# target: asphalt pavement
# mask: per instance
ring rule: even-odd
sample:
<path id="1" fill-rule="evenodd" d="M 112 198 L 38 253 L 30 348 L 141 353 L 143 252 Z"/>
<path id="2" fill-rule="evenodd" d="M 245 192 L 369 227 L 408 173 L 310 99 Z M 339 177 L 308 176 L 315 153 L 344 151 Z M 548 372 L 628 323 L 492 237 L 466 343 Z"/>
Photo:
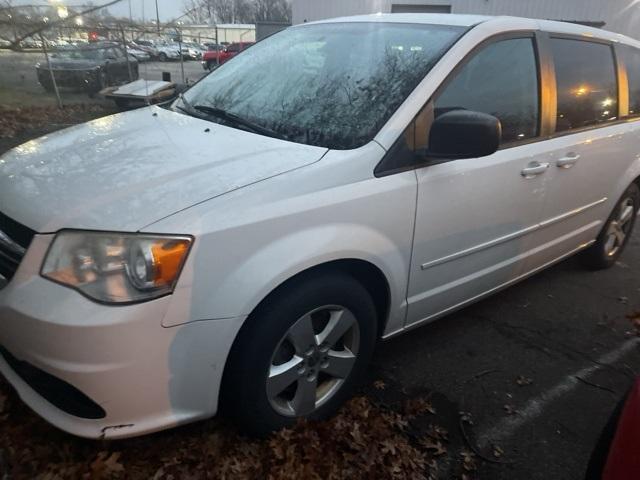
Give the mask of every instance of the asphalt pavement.
<path id="1" fill-rule="evenodd" d="M 410 396 L 429 391 L 437 411 L 432 423 L 444 425 L 450 432 L 448 455 L 452 464 L 464 449 L 472 448 L 491 461 L 479 461 L 478 478 L 491 480 L 540 479 L 582 479 L 595 443 L 614 408 L 640 370 L 640 340 L 627 317 L 640 309 L 640 233 L 637 229 L 620 261 L 610 270 L 593 272 L 585 269 L 576 256 L 474 305 L 380 345 L 374 360 L 374 375 Z M 464 436 L 460 431 L 460 411 L 473 422 L 463 422 Z M 441 468 L 440 478 L 453 478 L 450 470 Z"/>

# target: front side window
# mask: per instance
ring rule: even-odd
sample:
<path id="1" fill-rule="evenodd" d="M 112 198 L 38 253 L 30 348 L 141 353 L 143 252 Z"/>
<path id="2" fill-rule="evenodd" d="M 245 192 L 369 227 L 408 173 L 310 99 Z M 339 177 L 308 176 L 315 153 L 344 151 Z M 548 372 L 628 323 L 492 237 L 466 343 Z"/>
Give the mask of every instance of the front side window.
<path id="1" fill-rule="evenodd" d="M 626 66 L 629 90 L 629 116 L 636 116 L 640 115 L 640 50 L 629 46 L 621 46 L 622 59 Z"/>
<path id="2" fill-rule="evenodd" d="M 502 143 L 524 140 L 537 136 L 539 120 L 539 96 L 537 64 L 532 38 L 514 38 L 495 42 L 485 47 L 461 68 L 434 101 L 434 113 L 435 117 L 452 110 L 463 109 L 491 114 L 500 120 L 502 127 Z"/>
<path id="3" fill-rule="evenodd" d="M 256 44 L 220 67 L 184 94 L 189 105 L 220 109 L 275 132 L 291 141 L 337 149 L 357 148 L 369 142 L 443 54 L 465 31 L 464 27 L 419 24 L 379 23 L 333 23 L 299 26 L 284 30 Z"/>
<path id="4" fill-rule="evenodd" d="M 609 45 L 579 40 L 551 38 L 551 46 L 554 60 L 557 88 L 557 109 L 556 132 L 560 132 L 578 129 L 614 120 L 617 118 L 618 107 L 617 78 L 612 49 Z"/>

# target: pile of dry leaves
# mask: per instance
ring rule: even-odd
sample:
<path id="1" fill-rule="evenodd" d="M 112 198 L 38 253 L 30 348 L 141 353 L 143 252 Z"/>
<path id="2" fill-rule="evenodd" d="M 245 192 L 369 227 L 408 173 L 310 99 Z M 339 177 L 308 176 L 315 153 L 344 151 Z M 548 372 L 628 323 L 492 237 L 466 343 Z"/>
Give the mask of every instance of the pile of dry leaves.
<path id="1" fill-rule="evenodd" d="M 312 479 L 369 478 L 434 479 L 437 474 L 437 460 L 446 453 L 447 431 L 435 425 L 424 435 L 412 436 L 410 422 L 421 415 L 432 415 L 433 410 L 428 403 L 415 403 L 397 411 L 378 405 L 366 397 L 355 397 L 331 420 L 318 423 L 302 423 L 261 440 L 247 439 L 222 421 L 213 420 L 130 440 L 106 442 L 82 440 L 63 433 L 45 423 L 25 406 L 6 383 L 0 381 L 0 478 L 57 480 L 62 479 L 214 479 L 229 478 Z M 473 464 L 473 458 L 464 458 L 459 461 Z M 464 471 L 474 471 L 475 466 Z"/>
<path id="2" fill-rule="evenodd" d="M 114 107 L 92 103 L 65 106 L 63 110 L 53 106 L 28 106 L 17 108 L 0 105 L 0 138 L 11 138 L 30 132 L 45 130 L 53 130 L 98 118 L 115 112 Z"/>

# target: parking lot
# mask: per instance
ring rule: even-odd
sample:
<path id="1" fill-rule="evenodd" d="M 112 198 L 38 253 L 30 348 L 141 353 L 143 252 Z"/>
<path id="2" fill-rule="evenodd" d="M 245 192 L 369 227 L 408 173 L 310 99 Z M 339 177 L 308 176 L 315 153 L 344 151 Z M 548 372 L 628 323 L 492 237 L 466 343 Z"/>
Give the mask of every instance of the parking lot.
<path id="1" fill-rule="evenodd" d="M 15 52 L 7 50 L 0 50 L 0 105 L 55 104 L 55 95 L 46 92 L 38 82 L 35 67 L 38 62 L 44 62 L 45 58 L 43 52 Z M 193 83 L 206 74 L 199 61 L 185 60 L 183 64 L 178 61 L 159 62 L 155 61 L 141 63 L 139 67 L 140 77 L 149 80 L 162 80 L 162 72 L 170 72 L 172 81 L 182 83 L 182 68 L 184 68 L 184 83 Z M 68 103 L 76 103 L 93 102 L 85 92 L 61 91 L 63 102 Z"/>

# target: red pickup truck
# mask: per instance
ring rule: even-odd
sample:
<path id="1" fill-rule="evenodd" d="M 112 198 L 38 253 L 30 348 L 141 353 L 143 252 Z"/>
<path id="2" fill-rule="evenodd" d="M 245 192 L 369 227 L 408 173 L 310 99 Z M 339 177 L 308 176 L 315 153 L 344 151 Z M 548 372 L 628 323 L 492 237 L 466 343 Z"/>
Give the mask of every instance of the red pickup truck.
<path id="1" fill-rule="evenodd" d="M 256 42 L 239 42 L 237 43 L 233 43 L 225 47 L 217 46 L 209 47 L 210 49 L 203 54 L 202 61 L 203 68 L 210 71 L 229 60 L 242 51 L 248 48 Z"/>

